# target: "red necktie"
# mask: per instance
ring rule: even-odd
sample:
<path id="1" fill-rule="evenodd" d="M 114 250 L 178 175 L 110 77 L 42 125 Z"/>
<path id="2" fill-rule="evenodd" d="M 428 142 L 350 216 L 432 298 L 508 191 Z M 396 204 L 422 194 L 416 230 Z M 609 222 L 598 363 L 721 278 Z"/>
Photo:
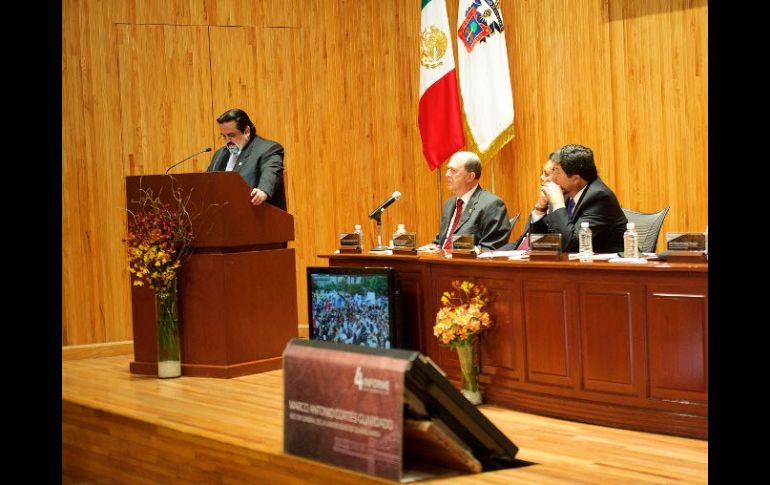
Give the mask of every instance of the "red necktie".
<path id="1" fill-rule="evenodd" d="M 451 228 L 447 234 L 443 248 L 446 250 L 451 250 L 451 237 L 455 231 L 459 223 L 461 217 L 463 204 L 463 200 L 459 197 L 456 202 L 456 208 L 454 220 Z"/>

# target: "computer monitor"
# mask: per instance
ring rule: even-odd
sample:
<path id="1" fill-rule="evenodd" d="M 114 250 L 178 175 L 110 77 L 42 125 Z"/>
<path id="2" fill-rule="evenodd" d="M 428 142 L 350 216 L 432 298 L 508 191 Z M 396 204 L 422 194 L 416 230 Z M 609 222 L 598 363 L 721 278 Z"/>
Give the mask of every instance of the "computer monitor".
<path id="1" fill-rule="evenodd" d="M 315 340 L 385 349 L 403 347 L 403 330 L 402 325 L 400 283 L 397 271 L 389 267 L 307 267 L 307 290 L 309 338 Z"/>

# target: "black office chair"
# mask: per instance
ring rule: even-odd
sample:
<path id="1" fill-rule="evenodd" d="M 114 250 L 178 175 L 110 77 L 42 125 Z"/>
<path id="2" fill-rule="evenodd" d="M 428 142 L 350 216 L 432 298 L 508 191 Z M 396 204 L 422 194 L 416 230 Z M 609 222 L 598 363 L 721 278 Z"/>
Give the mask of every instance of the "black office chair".
<path id="1" fill-rule="evenodd" d="M 510 239 L 512 232 L 513 234 L 513 228 L 518 220 L 520 216 L 520 213 L 516 213 L 514 216 L 509 219 L 510 224 L 511 226 L 511 230 L 509 231 L 508 238 L 508 239 L 510 243 Z"/>
<path id="2" fill-rule="evenodd" d="M 668 206 L 657 212 L 653 213 L 644 213 L 624 208 L 622 209 L 626 216 L 629 222 L 634 222 L 637 233 L 639 238 L 638 243 L 640 253 L 654 253 L 656 250 L 656 245 L 661 227 L 669 209 Z"/>

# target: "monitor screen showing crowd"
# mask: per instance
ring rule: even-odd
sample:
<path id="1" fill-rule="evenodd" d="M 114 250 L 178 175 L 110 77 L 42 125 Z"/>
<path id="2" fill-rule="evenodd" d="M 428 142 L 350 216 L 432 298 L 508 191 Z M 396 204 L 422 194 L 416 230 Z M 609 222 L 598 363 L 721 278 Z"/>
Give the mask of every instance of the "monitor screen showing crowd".
<path id="1" fill-rule="evenodd" d="M 400 334 L 396 318 L 399 292 L 396 272 L 393 268 L 307 267 L 308 285 L 309 333 L 310 339 L 346 344 L 388 349 L 398 347 Z"/>

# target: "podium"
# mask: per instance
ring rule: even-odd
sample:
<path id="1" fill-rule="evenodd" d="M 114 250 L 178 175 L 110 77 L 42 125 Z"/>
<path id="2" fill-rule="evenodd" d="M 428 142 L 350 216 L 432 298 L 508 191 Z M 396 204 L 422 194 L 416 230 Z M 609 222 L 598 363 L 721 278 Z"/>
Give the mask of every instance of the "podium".
<path id="1" fill-rule="evenodd" d="M 237 172 L 215 172 L 166 175 L 126 176 L 127 210 L 137 211 L 137 190 L 150 188 L 163 201 L 171 201 L 171 188 L 179 188 L 183 197 L 189 196 L 187 207 L 193 218 L 193 250 L 178 274 L 178 298 L 180 326 L 182 375 L 228 378 L 281 368 L 283 351 L 288 341 L 298 334 L 296 295 L 295 250 L 286 247 L 286 243 L 294 239 L 293 216 L 267 203 L 251 206 L 248 185 Z M 157 375 L 156 311 L 154 290 L 145 286 L 132 286 L 134 358 L 130 365 L 130 373 Z"/>

